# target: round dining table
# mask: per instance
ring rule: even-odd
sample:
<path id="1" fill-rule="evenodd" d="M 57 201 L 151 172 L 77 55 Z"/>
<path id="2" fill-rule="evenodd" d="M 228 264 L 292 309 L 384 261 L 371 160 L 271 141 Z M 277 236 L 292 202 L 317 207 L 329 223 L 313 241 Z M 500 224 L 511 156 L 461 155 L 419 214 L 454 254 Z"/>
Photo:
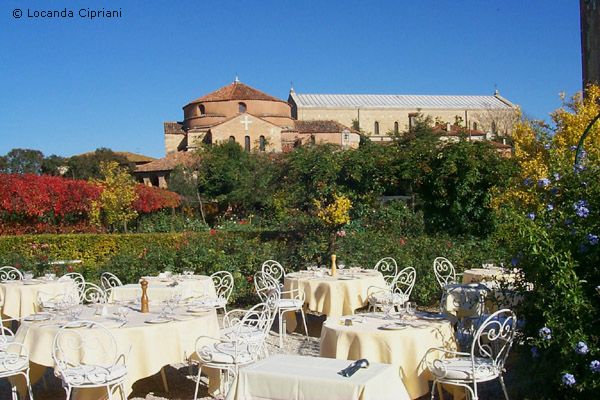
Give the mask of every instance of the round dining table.
<path id="1" fill-rule="evenodd" d="M 515 282 L 515 275 L 514 273 L 502 268 L 495 268 L 473 268 L 463 271 L 462 279 L 462 283 L 467 284 L 471 283 L 490 282 Z"/>
<path id="2" fill-rule="evenodd" d="M 457 347 L 451 323 L 438 314 L 418 313 L 413 316 L 388 319 L 381 313 L 358 314 L 354 316 L 334 317 L 328 318 L 323 325 L 320 340 L 320 356 L 324 357 L 351 360 L 365 358 L 370 361 L 394 365 L 398 368 L 398 372 L 411 399 L 416 399 L 428 393 L 430 388 L 428 381 L 431 377 L 424 362 L 426 354 L 431 348 L 440 347 L 455 351 Z M 439 351 L 431 351 L 431 357 L 441 356 Z"/>
<path id="3" fill-rule="evenodd" d="M 2 300 L 1 311 L 3 315 L 13 318 L 18 319 L 34 314 L 40 310 L 39 301 L 40 293 L 47 297 L 53 297 L 62 294 L 68 293 L 76 289 L 74 282 L 70 280 L 60 280 L 55 279 L 51 280 L 40 278 L 39 279 L 7 281 L 0 283 L 0 296 Z"/>
<path id="4" fill-rule="evenodd" d="M 338 270 L 335 276 L 331 276 L 320 271 L 302 271 L 286 274 L 284 281 L 284 290 L 301 289 L 305 294 L 305 308 L 310 311 L 326 315 L 330 317 L 352 314 L 358 309 L 368 305 L 368 291 L 369 287 L 385 288 L 387 285 L 381 273 L 374 270 L 358 269 L 360 270 Z M 286 313 L 287 331 L 293 331 L 296 326 L 296 319 L 292 313 Z"/>
<path id="5" fill-rule="evenodd" d="M 126 358 L 127 376 L 125 383 L 125 397 L 131 393 L 134 382 L 157 373 L 166 365 L 186 362 L 195 353 L 196 341 L 199 336 L 219 337 L 219 326 L 216 311 L 212 308 L 202 312 L 188 313 L 185 307 L 177 307 L 173 316 L 166 322 L 158 318 L 160 311 L 159 307 L 151 308 L 149 313 L 142 313 L 136 310 L 131 310 L 123 321 L 113 314 L 118 310 L 118 306 L 108 306 L 108 316 L 97 315 L 98 306 L 85 306 L 78 319 L 95 321 L 104 325 L 115 338 L 119 355 L 123 354 Z M 23 343 L 28 350 L 31 364 L 30 375 L 33 383 L 41 377 L 46 367 L 55 367 L 52 352 L 54 338 L 60 327 L 67 321 L 57 316 L 51 320 L 23 321 L 15 336 L 15 341 Z M 86 389 L 75 391 L 75 399 L 98 399 L 106 396 L 106 389 Z M 94 360 L 86 359 L 87 363 L 93 364 Z"/>
<path id="6" fill-rule="evenodd" d="M 149 282 L 147 292 L 150 301 L 163 301 L 168 300 L 174 296 L 178 295 L 184 298 L 216 297 L 216 293 L 214 283 L 211 277 L 203 275 L 193 275 L 191 276 L 174 276 L 166 278 L 160 278 L 155 276 L 142 278 Z M 141 287 L 139 283 L 137 284 L 127 284 L 110 289 L 108 301 L 112 303 L 139 299 L 141 295 Z"/>

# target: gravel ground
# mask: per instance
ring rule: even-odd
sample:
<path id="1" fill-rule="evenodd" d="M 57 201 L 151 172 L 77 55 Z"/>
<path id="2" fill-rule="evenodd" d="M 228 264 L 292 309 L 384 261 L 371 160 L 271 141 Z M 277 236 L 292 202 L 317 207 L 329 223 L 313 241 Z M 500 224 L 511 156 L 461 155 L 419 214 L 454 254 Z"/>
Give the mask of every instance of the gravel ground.
<path id="1" fill-rule="evenodd" d="M 160 374 L 157 374 L 134 383 L 133 392 L 128 399 L 135 400 L 188 400 L 193 399 L 195 384 L 195 376 L 190 376 L 188 365 L 172 365 L 165 368 L 169 387 L 169 393 L 164 390 Z M 319 356 L 319 339 L 321 326 L 325 318 L 312 315 L 307 315 L 309 330 L 309 338 L 298 331 L 288 335 L 283 348 L 279 349 L 277 332 L 272 331 L 267 341 L 270 354 L 284 353 L 311 356 Z M 48 369 L 45 376 L 46 386 L 40 381 L 33 386 L 35 400 L 57 400 L 64 399 L 65 395 L 59 380 L 53 376 L 52 371 Z M 498 382 L 493 381 L 486 384 L 480 384 L 480 399 L 499 400 L 504 398 Z M 10 388 L 6 380 L 1 380 L 0 385 L 0 399 L 10 399 Z M 213 399 L 206 391 L 206 380 L 203 376 L 201 385 L 199 398 L 203 400 Z M 508 373 L 506 380 L 510 392 L 512 382 L 515 378 Z M 429 396 L 424 396 L 420 400 L 429 399 Z"/>

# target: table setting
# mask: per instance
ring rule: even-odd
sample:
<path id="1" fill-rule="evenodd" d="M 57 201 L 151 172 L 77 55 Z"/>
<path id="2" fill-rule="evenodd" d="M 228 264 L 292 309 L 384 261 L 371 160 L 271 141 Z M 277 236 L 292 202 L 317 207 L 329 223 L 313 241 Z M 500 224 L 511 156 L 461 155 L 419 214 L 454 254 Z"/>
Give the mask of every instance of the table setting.
<path id="1" fill-rule="evenodd" d="M 440 347 L 456 350 L 456 343 L 451 322 L 439 313 L 417 310 L 415 303 L 408 302 L 400 312 L 386 309 L 382 312 L 379 312 L 328 318 L 323 325 L 320 340 L 320 356 L 348 360 L 356 360 L 365 358 L 372 362 L 392 364 L 405 386 L 410 399 L 415 399 L 428 393 L 429 389 L 428 380 L 430 376 L 423 362 L 429 348 Z"/>

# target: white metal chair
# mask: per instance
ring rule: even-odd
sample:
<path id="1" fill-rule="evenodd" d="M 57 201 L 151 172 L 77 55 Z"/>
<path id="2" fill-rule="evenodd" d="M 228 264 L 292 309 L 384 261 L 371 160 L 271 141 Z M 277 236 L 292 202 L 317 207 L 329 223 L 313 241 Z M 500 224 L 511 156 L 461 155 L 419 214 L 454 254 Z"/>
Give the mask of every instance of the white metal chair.
<path id="1" fill-rule="evenodd" d="M 108 329 L 99 323 L 91 321 L 72 321 L 60 328 L 54 338 L 52 355 L 56 366 L 55 373 L 62 382 L 68 400 L 74 388 L 89 388 L 106 387 L 109 399 L 113 400 L 114 392 L 118 387 L 121 391 L 121 396 L 125 397 L 124 382 L 127 376 L 127 372 L 125 355 L 118 353 L 116 340 Z"/>
<path id="2" fill-rule="evenodd" d="M 121 281 L 117 276 L 112 273 L 108 272 L 103 272 L 101 275 L 101 287 L 105 291 L 107 299 L 109 297 L 113 288 L 118 287 L 124 285 Z"/>
<path id="3" fill-rule="evenodd" d="M 23 280 L 23 276 L 22 272 L 15 268 L 16 267 L 9 266 L 5 266 L 0 268 L 0 282 Z"/>
<path id="4" fill-rule="evenodd" d="M 378 309 L 383 309 L 383 302 L 385 298 L 391 296 L 394 307 L 399 307 L 409 300 L 416 280 L 416 270 L 412 267 L 406 267 L 396 274 L 389 287 L 384 288 L 372 286 L 367 289 L 369 305 L 369 311 L 375 311 Z"/>
<path id="5" fill-rule="evenodd" d="M 384 257 L 375 264 L 374 270 L 381 272 L 388 286 L 392 286 L 390 285 L 398 273 L 398 269 L 397 262 L 391 257 Z"/>
<path id="6" fill-rule="evenodd" d="M 433 267 L 435 276 L 438 283 L 442 289 L 449 284 L 457 283 L 456 279 L 457 275 L 455 268 L 451 262 L 447 259 L 443 257 L 436 257 L 433 263 Z"/>
<path id="7" fill-rule="evenodd" d="M 262 264 L 261 269 L 262 272 L 267 274 L 273 278 L 281 287 L 283 287 L 286 274 L 285 270 L 282 265 L 278 262 L 274 260 L 267 260 Z"/>
<path id="8" fill-rule="evenodd" d="M 227 313 L 226 306 L 233 290 L 234 282 L 233 275 L 227 271 L 219 271 L 211 275 L 211 278 L 215 287 L 216 297 L 212 298 L 206 298 L 199 301 L 198 304 L 203 306 L 212 307 L 216 309 L 223 309 L 224 313 Z"/>
<path id="9" fill-rule="evenodd" d="M 476 333 L 469 352 L 458 352 L 440 348 L 430 349 L 426 358 L 427 366 L 434 378 L 431 393 L 431 400 L 435 395 L 434 388 L 439 383 L 463 387 L 469 392 L 471 400 L 478 400 L 478 393 L 477 384 L 499 378 L 505 398 L 508 400 L 508 396 L 503 378 L 505 370 L 504 365 L 509 353 L 514 339 L 517 321 L 515 313 L 508 309 L 502 309 L 489 316 L 481 325 Z M 442 353 L 443 357 L 436 357 L 431 361 L 430 352 Z"/>
<path id="10" fill-rule="evenodd" d="M 92 283 L 86 282 L 81 293 L 80 302 L 82 304 L 103 304 L 107 303 L 107 293 L 100 287 Z"/>
<path id="11" fill-rule="evenodd" d="M 195 390 L 194 400 L 197 399 L 202 366 L 218 369 L 225 373 L 226 384 L 220 389 L 225 397 L 232 382 L 231 375 L 235 378 L 240 367 L 250 364 L 258 360 L 263 351 L 267 334 L 272 318 L 271 314 L 275 311 L 274 304 L 260 303 L 244 313 L 242 317 L 232 325 L 227 337 L 214 338 L 207 336 L 200 336 L 196 342 L 196 352 L 199 358 L 199 365 Z M 254 330 L 261 333 L 259 335 L 247 333 Z"/>
<path id="12" fill-rule="evenodd" d="M 65 274 L 58 279 L 59 282 L 67 282 L 71 281 L 74 283 L 80 298 L 81 298 L 85 289 L 85 283 L 86 283 L 84 278 L 80 273 L 73 272 Z"/>
<path id="13" fill-rule="evenodd" d="M 299 288 L 283 291 L 281 287 L 274 277 L 263 271 L 258 271 L 254 276 L 255 289 L 261 300 L 266 301 L 268 294 L 272 291 L 276 291 L 278 296 L 277 310 L 279 330 L 279 342 L 280 348 L 283 347 L 283 340 L 287 332 L 284 328 L 283 315 L 287 312 L 293 312 L 300 311 L 305 331 L 306 337 L 308 337 L 308 333 L 305 314 L 303 308 L 305 297 L 304 291 Z"/>
<path id="14" fill-rule="evenodd" d="M 0 378 L 9 378 L 17 375 L 21 375 L 25 378 L 30 400 L 34 400 L 29 376 L 29 361 L 28 350 L 23 344 L 15 342 L 11 331 L 6 328 L 0 326 L 2 333 L 0 337 Z M 14 381 L 9 379 L 11 387 L 12 400 L 18 400 L 18 395 L 17 388 Z"/>

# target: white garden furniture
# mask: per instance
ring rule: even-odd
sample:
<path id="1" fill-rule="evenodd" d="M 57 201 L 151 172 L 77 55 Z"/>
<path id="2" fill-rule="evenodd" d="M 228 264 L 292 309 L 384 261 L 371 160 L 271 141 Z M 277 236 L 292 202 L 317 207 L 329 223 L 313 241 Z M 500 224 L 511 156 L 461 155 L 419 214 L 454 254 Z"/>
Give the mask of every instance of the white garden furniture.
<path id="1" fill-rule="evenodd" d="M 80 300 L 81 304 L 103 304 L 107 303 L 107 293 L 100 287 L 92 283 L 86 282 L 84 285 L 83 290 L 81 294 Z"/>
<path id="2" fill-rule="evenodd" d="M 398 273 L 398 268 L 397 263 L 394 258 L 390 257 L 384 257 L 375 264 L 374 270 L 381 272 L 388 286 L 392 286 L 390 285 Z"/>
<path id="3" fill-rule="evenodd" d="M 286 274 L 285 270 L 282 265 L 278 262 L 274 260 L 267 260 L 262 264 L 261 269 L 262 272 L 267 274 L 270 276 L 283 288 L 285 278 Z"/>
<path id="4" fill-rule="evenodd" d="M 265 302 L 268 294 L 272 291 L 276 291 L 278 297 L 277 310 L 279 330 L 279 342 L 280 348 L 283 347 L 283 341 L 286 334 L 286 329 L 284 329 L 283 316 L 286 312 L 293 312 L 300 311 L 304 326 L 306 335 L 308 338 L 308 333 L 305 314 L 303 308 L 305 300 L 305 294 L 303 290 L 299 289 L 292 289 L 284 292 L 278 281 L 266 272 L 260 271 L 254 275 L 254 282 L 257 293 L 261 298 Z"/>
<path id="5" fill-rule="evenodd" d="M 233 289 L 234 282 L 233 275 L 227 271 L 218 271 L 210 276 L 214 284 L 216 295 L 216 297 L 201 300 L 199 304 L 217 309 L 223 309 L 224 313 L 227 313 L 226 306 Z"/>
<path id="6" fill-rule="evenodd" d="M 457 275 L 454 267 L 452 263 L 447 259 L 443 257 L 436 257 L 433 263 L 433 268 L 436 279 L 438 283 L 442 289 L 449 284 L 457 283 L 456 277 Z"/>
<path id="7" fill-rule="evenodd" d="M 108 299 L 112 290 L 116 287 L 123 286 L 123 284 L 117 276 L 112 273 L 108 272 L 103 272 L 101 275 L 101 287 L 105 292 Z"/>
<path id="8" fill-rule="evenodd" d="M 0 282 L 23 280 L 23 274 L 19 270 L 14 267 L 10 266 L 5 266 L 0 268 Z"/>
<path id="9" fill-rule="evenodd" d="M 85 290 L 85 282 L 86 284 L 84 277 L 79 273 L 72 272 L 66 274 L 62 276 L 57 280 L 60 282 L 71 281 L 74 283 L 80 299 L 82 298 L 84 290 Z"/>
<path id="10" fill-rule="evenodd" d="M 194 396 L 197 400 L 202 367 L 214 368 L 225 373 L 225 384 L 221 390 L 225 397 L 228 390 L 240 367 L 253 363 L 264 353 L 265 339 L 272 320 L 272 314 L 275 310 L 274 304 L 260 303 L 246 312 L 237 322 L 231 321 L 231 329 L 227 335 L 219 338 L 214 338 L 207 336 L 200 336 L 196 342 L 196 352 L 199 358 L 199 366 Z M 247 334 L 254 329 L 262 334 L 257 335 Z M 206 344 L 208 340 L 214 343 Z M 272 302 L 276 299 L 272 297 Z"/>
<path id="11" fill-rule="evenodd" d="M 400 307 L 409 300 L 416 280 L 416 270 L 412 267 L 406 267 L 396 274 L 388 287 L 377 287 L 373 286 L 369 287 L 368 291 L 369 311 L 375 311 L 378 309 L 384 309 L 384 301 L 391 301 L 391 307 Z"/>
<path id="12" fill-rule="evenodd" d="M 11 331 L 5 328 L 0 326 L 2 333 L 0 336 L 0 378 L 8 378 L 20 375 L 25 378 L 26 383 L 30 400 L 33 400 L 33 396 L 29 376 L 29 361 L 28 350 L 23 344 L 14 342 L 14 337 Z M 9 379 L 11 386 L 11 390 L 12 400 L 18 400 L 18 395 L 17 388 L 14 381 Z"/>
<path id="13" fill-rule="evenodd" d="M 427 367 L 434 377 L 431 393 L 431 400 L 435 395 L 434 388 L 439 383 L 463 387 L 468 391 L 471 400 L 478 400 L 478 383 L 499 379 L 506 399 L 509 400 L 503 378 L 505 370 L 504 365 L 512 345 L 515 334 L 517 320 L 515 313 L 508 309 L 502 309 L 490 315 L 479 327 L 475 335 L 469 352 L 460 352 L 439 348 L 430 349 L 438 354 L 442 353 L 443 357 L 427 358 Z"/>
<path id="14" fill-rule="evenodd" d="M 62 382 L 68 400 L 74 388 L 93 388 L 106 387 L 109 399 L 113 400 L 116 388 L 121 389 L 121 395 L 125 397 L 124 381 L 127 375 L 126 361 L 124 354 L 118 354 L 117 343 L 111 332 L 105 327 L 97 322 L 76 320 L 66 324 L 59 329 L 53 341 L 53 358 L 56 366 L 55 373 Z"/>

